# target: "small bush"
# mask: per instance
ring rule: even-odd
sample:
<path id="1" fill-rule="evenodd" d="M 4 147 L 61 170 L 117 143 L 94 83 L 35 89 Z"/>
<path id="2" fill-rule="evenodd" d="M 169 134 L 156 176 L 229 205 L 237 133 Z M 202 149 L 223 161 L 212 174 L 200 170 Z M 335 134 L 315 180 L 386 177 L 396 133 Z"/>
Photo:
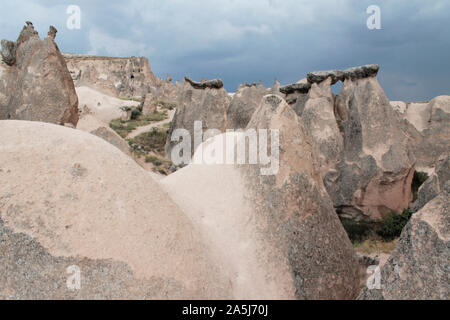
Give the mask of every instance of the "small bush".
<path id="1" fill-rule="evenodd" d="M 388 213 L 380 222 L 380 226 L 376 229 L 376 233 L 385 240 L 392 240 L 400 236 L 403 229 L 410 219 L 413 214 L 408 210 L 404 210 L 402 214 L 398 214 L 393 212 Z"/>
<path id="2" fill-rule="evenodd" d="M 343 226 L 347 233 L 352 243 L 357 242 L 361 242 L 370 232 L 372 228 L 370 223 L 365 221 L 355 221 L 348 219 L 342 219 L 341 221 L 343 225 Z"/>
<path id="3" fill-rule="evenodd" d="M 158 157 L 151 155 L 145 157 L 145 162 L 147 163 L 151 163 L 155 165 L 156 166 L 161 166 L 162 164 L 162 162 Z"/>
<path id="4" fill-rule="evenodd" d="M 134 109 L 131 114 L 131 120 L 137 120 L 142 113 L 139 109 Z"/>

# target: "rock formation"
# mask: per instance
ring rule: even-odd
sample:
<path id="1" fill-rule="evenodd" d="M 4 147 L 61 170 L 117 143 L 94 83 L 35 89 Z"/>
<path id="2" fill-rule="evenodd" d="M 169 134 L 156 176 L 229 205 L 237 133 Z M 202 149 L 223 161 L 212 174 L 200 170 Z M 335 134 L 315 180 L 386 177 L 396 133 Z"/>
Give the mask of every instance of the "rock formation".
<path id="1" fill-rule="evenodd" d="M 358 299 L 388 299 L 401 300 L 448 299 L 450 292 L 449 270 L 450 252 L 450 181 L 447 179 L 439 195 L 427 204 L 419 211 L 413 215 L 410 221 L 403 230 L 400 238 L 389 260 L 381 269 L 381 289 L 364 289 Z"/>
<path id="2" fill-rule="evenodd" d="M 406 125 L 402 127 L 405 133 L 413 138 L 410 147 L 417 160 L 417 166 L 424 169 L 428 168 L 432 168 L 441 155 L 445 154 L 449 149 L 448 141 L 450 141 L 450 128 L 449 124 L 450 118 L 450 96 L 439 96 L 428 102 L 405 103 L 400 101 L 391 102 L 391 104 L 398 114 L 418 131 L 414 133 L 410 126 Z"/>
<path id="3" fill-rule="evenodd" d="M 343 146 L 343 138 L 339 130 L 338 124 L 335 117 L 334 110 L 334 96 L 331 90 L 332 77 L 330 77 L 319 83 L 313 83 L 311 88 L 306 96 L 303 109 L 301 112 L 301 121 L 314 145 L 318 150 L 322 175 L 324 175 L 331 170 L 335 171 L 335 165 L 341 161 Z M 297 114 L 300 109 L 294 110 Z M 299 105 L 297 101 L 296 106 Z"/>
<path id="4" fill-rule="evenodd" d="M 149 115 L 156 112 L 157 111 L 158 101 L 151 93 L 147 93 L 149 94 L 146 94 L 143 103 L 143 109 L 142 111 L 144 115 Z"/>
<path id="5" fill-rule="evenodd" d="M 279 165 L 280 170 L 273 175 L 261 175 L 262 164 L 258 165 L 245 164 L 239 165 L 204 165 L 192 164 L 163 179 L 161 183 L 176 202 L 197 226 L 217 256 L 222 273 L 232 281 L 235 298 L 263 299 L 267 298 L 300 299 L 353 299 L 358 290 L 358 264 L 350 242 L 334 211 L 332 203 L 322 183 L 315 151 L 305 129 L 296 115 L 283 99 L 275 95 L 264 96 L 259 108 L 255 112 L 246 129 L 278 129 L 280 142 Z M 201 148 L 206 155 L 208 147 L 227 137 L 245 139 L 243 133 L 236 132 L 218 135 L 205 142 Z M 194 161 L 203 154 L 197 150 Z M 226 144 L 227 153 L 235 148 Z M 276 156 L 276 149 L 271 147 L 272 156 Z"/>
<path id="6" fill-rule="evenodd" d="M 31 22 L 27 22 L 15 44 L 8 41 L 2 41 L 2 57 L 8 65 L 3 65 L 0 88 L 0 119 L 17 119 L 35 121 L 41 121 L 59 124 L 70 123 L 75 126 L 78 120 L 78 101 L 73 82 L 70 75 L 65 62 L 54 40 L 56 29 L 50 28 L 49 36 L 45 40 L 40 39 Z"/>
<path id="7" fill-rule="evenodd" d="M 343 136 L 343 148 L 340 159 L 335 169 L 328 172 L 324 177 L 324 182 L 338 212 L 343 217 L 355 219 L 379 219 L 388 211 L 400 212 L 409 206 L 412 196 L 410 187 L 414 172 L 414 158 L 408 147 L 410 141 L 400 128 L 400 121 L 396 116 L 376 78 L 377 66 L 369 65 L 343 70 L 344 83 L 341 93 L 336 97 L 335 106 L 336 121 Z"/>
<path id="8" fill-rule="evenodd" d="M 151 177 L 130 158 L 116 148 L 101 139 L 82 131 L 46 123 L 0 120 L 0 139 L 2 146 L 0 157 L 0 261 L 0 299 L 221 299 L 233 297 L 231 284 L 220 272 L 221 265 L 213 260 L 212 254 L 192 223 Z M 70 275 L 67 270 L 71 266 L 79 267 L 81 278 L 80 290 L 70 291 L 66 283 Z"/>
<path id="9" fill-rule="evenodd" d="M 418 197 L 416 201 L 411 205 L 410 209 L 412 212 L 416 212 L 422 208 L 430 201 L 439 194 L 444 187 L 444 185 L 450 178 L 450 155 L 441 159 L 436 166 L 436 170 L 424 183 L 419 189 L 418 193 Z"/>
<path id="10" fill-rule="evenodd" d="M 156 85 L 159 81 L 151 71 L 148 59 L 143 57 L 119 58 L 69 54 L 65 53 L 64 56 L 76 87 L 87 86 L 106 94 L 116 97 L 143 97 L 150 91 L 150 87 Z"/>
<path id="11" fill-rule="evenodd" d="M 169 158 L 173 147 L 176 142 L 171 141 L 171 136 L 175 129 L 182 128 L 188 130 L 192 139 L 192 154 L 195 149 L 194 140 L 194 121 L 201 121 L 203 130 L 216 129 L 223 132 L 226 127 L 226 113 L 230 103 L 231 99 L 224 88 L 217 89 L 207 87 L 204 89 L 194 89 L 190 83 L 186 81 L 183 85 L 177 105 L 177 109 L 170 128 L 166 148 L 166 153 Z"/>
<path id="12" fill-rule="evenodd" d="M 268 93 L 268 91 L 263 85 L 253 86 L 249 86 L 243 85 L 238 88 L 232 99 L 229 107 L 227 111 L 227 129 L 245 129 L 255 111 L 259 107 L 262 97 Z"/>

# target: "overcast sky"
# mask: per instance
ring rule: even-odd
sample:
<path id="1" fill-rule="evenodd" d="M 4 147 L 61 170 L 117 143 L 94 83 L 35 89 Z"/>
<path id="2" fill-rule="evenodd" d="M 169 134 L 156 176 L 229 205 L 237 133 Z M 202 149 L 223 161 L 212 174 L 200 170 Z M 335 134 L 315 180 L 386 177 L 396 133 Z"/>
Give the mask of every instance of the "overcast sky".
<path id="1" fill-rule="evenodd" d="M 419 101 L 428 100 L 436 96 L 450 93 L 450 0 L 229 0 L 133 0 L 123 1 L 103 0 L 99 1 L 87 0 L 17 0 L 13 1 L 2 1 L 0 20 L 0 38 L 15 40 L 26 20 L 32 21 L 41 37 L 46 36 L 50 23 L 58 29 L 56 40 L 62 52 L 68 52 L 112 56 L 145 56 L 149 58 L 152 71 L 161 78 L 170 73 L 174 79 L 182 79 L 185 74 L 196 80 L 219 77 L 223 79 L 227 90 L 233 92 L 241 82 L 257 82 L 260 78 L 266 86 L 271 86 L 275 77 L 283 84 L 295 82 L 314 70 L 340 69 L 370 63 L 380 64 L 379 80 L 390 100 Z M 368 30 L 366 22 L 370 15 L 365 12 L 370 5 L 378 5 L 381 10 L 381 30 Z M 78 5 L 81 10 L 81 28 L 72 30 L 67 27 L 68 16 L 66 12 L 68 5 Z"/>

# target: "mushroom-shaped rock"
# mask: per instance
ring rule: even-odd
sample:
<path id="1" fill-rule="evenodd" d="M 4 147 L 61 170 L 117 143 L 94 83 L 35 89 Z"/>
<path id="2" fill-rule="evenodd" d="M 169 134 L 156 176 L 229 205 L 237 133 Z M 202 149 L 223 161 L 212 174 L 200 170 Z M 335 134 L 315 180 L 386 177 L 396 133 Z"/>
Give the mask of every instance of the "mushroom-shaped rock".
<path id="1" fill-rule="evenodd" d="M 338 82 L 343 80 L 343 72 L 338 70 L 330 70 L 328 71 L 314 71 L 307 74 L 307 79 L 309 83 L 319 83 L 327 79 L 327 78 L 331 78 L 331 83 L 332 85 Z"/>

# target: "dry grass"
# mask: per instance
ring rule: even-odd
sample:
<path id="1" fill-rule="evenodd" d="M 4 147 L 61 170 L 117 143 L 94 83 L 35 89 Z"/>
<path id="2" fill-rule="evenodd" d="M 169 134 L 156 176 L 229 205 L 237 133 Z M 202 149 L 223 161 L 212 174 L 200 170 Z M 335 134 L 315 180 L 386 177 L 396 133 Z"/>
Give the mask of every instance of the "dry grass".
<path id="1" fill-rule="evenodd" d="M 395 246 L 397 243 L 398 239 L 386 242 L 378 239 L 368 239 L 361 242 L 355 242 L 353 245 L 356 251 L 363 253 L 369 254 L 376 253 L 385 253 L 389 254 L 394 250 Z"/>
<path id="2" fill-rule="evenodd" d="M 110 122 L 110 127 L 119 134 L 122 138 L 126 138 L 126 136 L 137 128 L 143 126 L 156 122 L 162 121 L 168 118 L 168 114 L 166 110 L 160 112 L 156 112 L 150 115 L 145 116 L 140 114 L 136 119 L 127 121 L 123 121 L 119 118 L 120 119 L 115 119 Z"/>

